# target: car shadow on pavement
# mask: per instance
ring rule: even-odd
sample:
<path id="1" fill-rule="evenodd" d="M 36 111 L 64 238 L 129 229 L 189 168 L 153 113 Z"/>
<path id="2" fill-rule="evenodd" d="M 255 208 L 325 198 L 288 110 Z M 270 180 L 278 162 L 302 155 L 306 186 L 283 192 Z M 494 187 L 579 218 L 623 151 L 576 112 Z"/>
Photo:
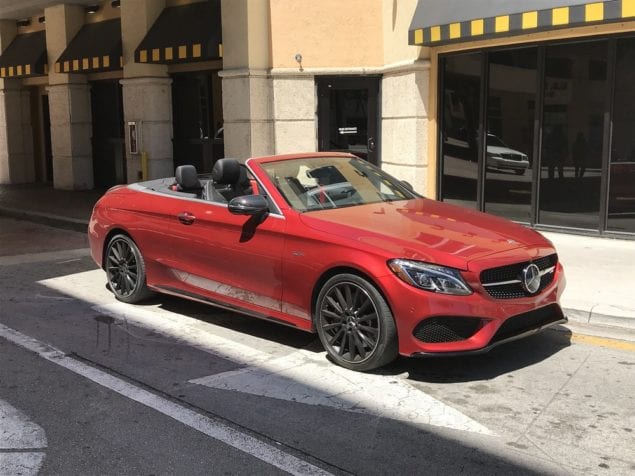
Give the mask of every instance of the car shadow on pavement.
<path id="1" fill-rule="evenodd" d="M 159 305 L 160 308 L 173 313 L 180 314 L 234 331 L 249 335 L 289 347 L 318 352 L 323 351 L 316 333 L 312 334 L 292 327 L 249 316 L 201 303 L 167 295 L 159 295 L 139 305 Z"/>
<path id="2" fill-rule="evenodd" d="M 408 380 L 432 383 L 466 382 L 494 378 L 513 371 L 539 363 L 571 345 L 571 331 L 564 326 L 557 326 L 532 336 L 498 346 L 486 353 L 452 357 L 434 357 L 416 358 L 400 357 L 390 364 L 371 373 L 389 376 L 408 374 Z M 226 328 L 231 330 L 293 348 L 309 351 L 317 354 L 325 352 L 316 334 L 310 334 L 300 330 L 233 312 L 170 296 L 162 295 L 147 301 L 146 305 L 158 305 L 163 309 Z M 324 358 L 330 360 L 326 354 Z"/>
<path id="3" fill-rule="evenodd" d="M 409 380 L 431 383 L 451 383 L 466 382 L 491 379 L 542 362 L 571 345 L 571 331 L 564 326 L 557 326 L 529 337 L 501 345 L 486 353 L 453 357 L 400 358 L 388 366 L 378 370 L 380 374 L 393 375 L 407 373 Z"/>

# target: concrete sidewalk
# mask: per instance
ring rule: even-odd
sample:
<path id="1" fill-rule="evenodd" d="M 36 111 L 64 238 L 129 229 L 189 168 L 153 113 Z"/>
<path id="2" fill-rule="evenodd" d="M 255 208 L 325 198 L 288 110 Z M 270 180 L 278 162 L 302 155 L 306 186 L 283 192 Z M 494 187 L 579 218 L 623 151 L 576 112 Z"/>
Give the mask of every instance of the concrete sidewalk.
<path id="1" fill-rule="evenodd" d="M 23 185 L 0 185 L 0 214 L 20 218 L 25 218 L 81 231 L 85 231 L 94 205 L 105 190 L 77 191 L 56 190 L 47 184 L 27 184 Z"/>
<path id="2" fill-rule="evenodd" d="M 629 333 L 635 332 L 635 240 L 621 240 L 591 237 L 549 232 L 543 232 L 554 244 L 565 269 L 567 284 L 561 303 L 571 322 L 587 325 L 605 326 L 616 329 L 628 329 Z M 31 184 L 27 185 L 0 185 L 0 214 L 23 218 L 81 231 L 85 231 L 94 204 L 104 191 L 71 191 L 55 190 L 49 185 Z"/>
<path id="3" fill-rule="evenodd" d="M 558 252 L 559 258 L 564 267 L 567 280 L 567 286 L 561 300 L 562 305 L 571 321 L 601 325 L 625 327 L 635 330 L 635 240 L 621 240 L 548 232 L 542 233 L 553 242 Z"/>

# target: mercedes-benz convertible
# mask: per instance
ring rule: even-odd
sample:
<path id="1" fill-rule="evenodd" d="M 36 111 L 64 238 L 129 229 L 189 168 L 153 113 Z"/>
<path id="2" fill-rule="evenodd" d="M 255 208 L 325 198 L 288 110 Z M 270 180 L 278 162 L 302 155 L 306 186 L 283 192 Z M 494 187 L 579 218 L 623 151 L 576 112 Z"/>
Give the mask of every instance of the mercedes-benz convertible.
<path id="1" fill-rule="evenodd" d="M 558 302 L 565 285 L 564 273 L 553 245 L 538 232 L 498 217 L 421 197 L 410 186 L 351 154 L 313 153 L 247 159 L 244 164 L 229 158 L 217 160 L 210 175 L 198 175 L 193 166 L 179 166 L 172 177 L 113 187 L 96 203 L 89 225 L 89 238 L 93 259 L 105 270 L 109 288 L 118 300 L 135 304 L 156 292 L 179 296 L 317 333 L 333 362 L 350 369 L 369 370 L 385 365 L 399 354 L 406 356 L 454 355 L 480 352 L 566 321 Z"/>

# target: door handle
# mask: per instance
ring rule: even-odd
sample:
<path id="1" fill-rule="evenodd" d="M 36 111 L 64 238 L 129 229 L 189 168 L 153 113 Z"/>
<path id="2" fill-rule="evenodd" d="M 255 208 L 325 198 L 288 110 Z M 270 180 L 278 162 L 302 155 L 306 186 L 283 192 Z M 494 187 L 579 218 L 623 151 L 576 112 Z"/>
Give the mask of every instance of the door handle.
<path id="1" fill-rule="evenodd" d="M 186 225 L 190 225 L 194 223 L 196 219 L 194 215 L 189 212 L 182 212 L 177 215 L 178 220 L 182 223 Z"/>
<path id="2" fill-rule="evenodd" d="M 368 139 L 367 144 L 368 151 L 371 152 L 375 150 L 375 139 L 372 137 Z"/>

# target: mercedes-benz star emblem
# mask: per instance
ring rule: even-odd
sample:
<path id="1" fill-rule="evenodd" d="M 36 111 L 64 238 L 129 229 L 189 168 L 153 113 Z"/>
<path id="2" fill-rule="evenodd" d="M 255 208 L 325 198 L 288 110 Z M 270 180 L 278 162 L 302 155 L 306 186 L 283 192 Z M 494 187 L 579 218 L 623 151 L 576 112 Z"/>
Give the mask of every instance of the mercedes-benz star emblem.
<path id="1" fill-rule="evenodd" d="M 541 280 L 540 271 L 537 265 L 531 264 L 523 269 L 522 273 L 523 283 L 524 287 L 528 293 L 533 294 L 537 292 L 540 287 Z"/>

